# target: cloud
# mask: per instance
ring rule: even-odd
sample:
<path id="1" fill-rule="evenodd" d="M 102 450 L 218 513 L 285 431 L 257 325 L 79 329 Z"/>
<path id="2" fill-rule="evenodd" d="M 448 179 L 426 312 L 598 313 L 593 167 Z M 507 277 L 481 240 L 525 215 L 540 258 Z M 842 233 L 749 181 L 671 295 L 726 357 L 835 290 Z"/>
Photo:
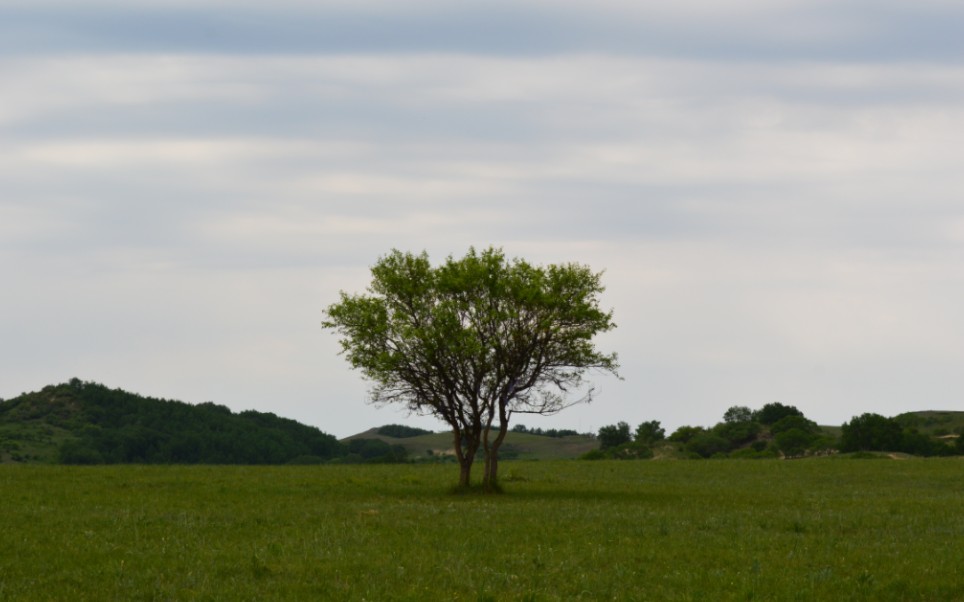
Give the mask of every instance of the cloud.
<path id="1" fill-rule="evenodd" d="M 340 290 L 361 291 L 371 262 L 392 248 L 428 251 L 434 259 L 491 243 L 537 262 L 577 261 L 606 271 L 607 297 L 621 327 L 603 340 L 622 355 L 626 382 L 602 381 L 600 404 L 554 418 L 560 426 L 591 429 L 620 420 L 660 419 L 669 425 L 714 420 L 731 404 L 793 403 L 819 420 L 838 423 L 861 411 L 906 410 L 915 404 L 951 405 L 961 385 L 960 263 L 964 241 L 957 146 L 964 132 L 959 36 L 947 35 L 961 15 L 953 3 L 880 4 L 747 1 L 726 4 L 605 2 L 589 8 L 577 2 L 417 3 L 283 3 L 266 10 L 252 2 L 44 4 L 0 10 L 0 268 L 6 281 L 0 339 L 19 342 L 0 354 L 6 396 L 76 375 L 150 394 L 277 411 L 348 435 L 382 420 L 362 406 L 365 384 L 341 362 L 333 338 L 320 330 L 321 310 Z"/>
<path id="2" fill-rule="evenodd" d="M 681 2 L 668 4 L 615 1 L 592 3 L 531 1 L 464 2 L 457 6 L 433 0 L 416 2 L 282 2 L 267 6 L 262 3 L 106 2 L 67 3 L 60 0 L 32 3 L 30 7 L 1 5 L 0 52 L 103 52 L 300 53 L 463 53 L 510 56 L 588 52 L 644 56 L 701 58 L 709 60 L 862 60 L 903 59 L 959 61 L 962 42 L 956 34 L 963 10 L 950 2 L 880 3 L 863 0 L 847 2 Z"/>

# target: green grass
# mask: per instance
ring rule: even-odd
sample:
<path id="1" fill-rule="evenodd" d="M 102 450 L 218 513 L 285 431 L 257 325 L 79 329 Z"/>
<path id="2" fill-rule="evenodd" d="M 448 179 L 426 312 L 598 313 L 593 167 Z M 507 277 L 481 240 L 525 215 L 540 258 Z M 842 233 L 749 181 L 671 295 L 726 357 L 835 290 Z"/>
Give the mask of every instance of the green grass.
<path id="1" fill-rule="evenodd" d="M 964 459 L 859 460 L 652 462 L 503 462 L 505 496 L 455 495 L 448 493 L 456 475 L 452 465 L 264 467 L 74 467 L 31 465 L 0 465 L 0 600 L 902 600 L 964 600 Z"/>

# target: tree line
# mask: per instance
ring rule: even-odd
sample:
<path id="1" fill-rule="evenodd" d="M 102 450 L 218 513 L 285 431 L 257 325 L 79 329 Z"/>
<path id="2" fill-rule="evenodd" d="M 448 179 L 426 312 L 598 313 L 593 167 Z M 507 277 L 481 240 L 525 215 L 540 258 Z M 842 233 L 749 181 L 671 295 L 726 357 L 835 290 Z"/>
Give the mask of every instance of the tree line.
<path id="1" fill-rule="evenodd" d="M 904 416 L 889 418 L 873 413 L 862 414 L 843 424 L 838 437 L 826 432 L 796 407 L 775 402 L 753 411 L 748 406 L 733 406 L 724 413 L 723 420 L 711 428 L 683 425 L 667 437 L 658 420 L 641 423 L 632 433 L 627 422 L 601 427 L 598 433 L 600 448 L 583 455 L 584 459 L 628 459 L 653 457 L 656 444 L 672 444 L 677 450 L 693 458 L 765 458 L 784 457 L 791 458 L 836 451 L 845 452 L 867 452 L 878 451 L 899 452 L 922 456 L 941 456 L 964 455 L 964 436 L 943 440 L 920 432 L 913 421 Z"/>

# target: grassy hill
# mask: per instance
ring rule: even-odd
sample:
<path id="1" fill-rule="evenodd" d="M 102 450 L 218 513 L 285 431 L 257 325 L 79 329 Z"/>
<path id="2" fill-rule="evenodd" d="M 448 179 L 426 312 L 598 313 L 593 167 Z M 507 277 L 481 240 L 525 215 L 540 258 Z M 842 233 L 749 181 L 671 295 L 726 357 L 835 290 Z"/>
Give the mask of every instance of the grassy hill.
<path id="1" fill-rule="evenodd" d="M 964 411 L 930 411 L 921 411 L 904 413 L 894 417 L 903 427 L 916 428 L 922 433 L 933 436 L 940 437 L 957 434 L 964 430 Z"/>
<path id="2" fill-rule="evenodd" d="M 324 461 L 344 455 L 346 450 L 333 437 L 315 428 L 268 413 L 247 411 L 236 414 L 226 407 L 210 403 L 193 405 L 175 401 L 146 397 L 97 384 L 74 380 L 0 402 L 0 462 L 99 464 L 125 463 L 232 464 L 278 464 L 296 461 Z"/>
<path id="3" fill-rule="evenodd" d="M 507 459 L 548 460 L 577 458 L 587 452 L 598 447 L 599 443 L 595 438 L 585 435 L 572 435 L 564 437 L 552 437 L 509 431 L 500 451 L 500 458 Z M 412 437 L 391 437 L 379 434 L 379 427 L 345 438 L 343 442 L 359 439 L 377 439 L 392 445 L 400 445 L 408 451 L 410 457 L 417 459 L 432 456 L 442 456 L 454 454 L 453 440 L 451 433 L 445 432 L 425 434 Z"/>

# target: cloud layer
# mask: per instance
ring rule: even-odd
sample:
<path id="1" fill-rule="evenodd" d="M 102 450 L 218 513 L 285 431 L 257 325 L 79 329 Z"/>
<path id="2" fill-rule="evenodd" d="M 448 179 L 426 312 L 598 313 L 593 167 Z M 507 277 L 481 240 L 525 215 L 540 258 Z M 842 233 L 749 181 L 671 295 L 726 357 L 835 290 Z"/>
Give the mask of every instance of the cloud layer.
<path id="1" fill-rule="evenodd" d="M 713 10 L 700 3 L 601 3 L 591 11 L 571 2 L 464 3 L 297 3 L 137 3 L 44 1 L 21 9 L 0 3 L 0 264 L 5 283 L 0 321 L 0 397 L 77 376 L 156 395 L 275 411 L 344 435 L 405 417 L 364 406 L 365 386 L 338 356 L 334 339 L 320 330 L 321 311 L 341 291 L 365 288 L 368 264 L 390 249 L 427 250 L 436 258 L 492 243 L 537 262 L 578 261 L 603 270 L 620 328 L 600 342 L 621 354 L 626 381 L 604 380 L 596 407 L 571 409 L 550 423 L 593 431 L 607 422 L 658 419 L 670 426 L 715 421 L 729 405 L 783 401 L 828 424 L 862 412 L 959 407 L 964 385 L 961 363 L 964 221 L 956 147 L 964 132 L 961 9 L 949 2 L 890 3 L 734 2 Z"/>

